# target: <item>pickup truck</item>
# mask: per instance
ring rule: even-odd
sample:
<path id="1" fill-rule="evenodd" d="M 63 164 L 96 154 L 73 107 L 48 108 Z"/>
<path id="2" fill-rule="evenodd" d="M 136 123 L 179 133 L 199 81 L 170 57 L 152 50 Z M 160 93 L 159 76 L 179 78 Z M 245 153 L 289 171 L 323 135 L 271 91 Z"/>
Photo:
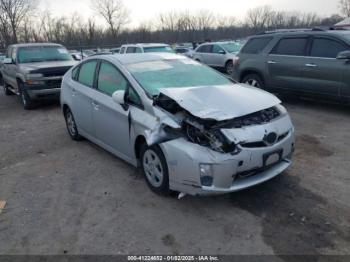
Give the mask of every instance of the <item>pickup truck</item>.
<path id="1" fill-rule="evenodd" d="M 71 56 L 65 47 L 59 44 L 45 43 L 35 43 L 33 44 L 17 44 L 9 46 L 6 53 L 6 57 L 3 61 L 0 70 L 0 80 L 3 84 L 3 87 L 6 95 L 11 95 L 15 94 L 20 96 L 24 109 L 28 110 L 33 108 L 35 101 L 46 99 L 59 99 L 60 94 L 61 82 L 64 74 L 73 66 L 78 63 Z"/>

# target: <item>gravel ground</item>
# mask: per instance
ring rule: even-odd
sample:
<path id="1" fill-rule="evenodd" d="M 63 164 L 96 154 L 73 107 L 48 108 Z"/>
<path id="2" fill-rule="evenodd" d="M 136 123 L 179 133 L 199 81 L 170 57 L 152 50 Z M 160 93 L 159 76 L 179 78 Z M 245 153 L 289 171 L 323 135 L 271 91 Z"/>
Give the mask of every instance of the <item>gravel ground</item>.
<path id="1" fill-rule="evenodd" d="M 285 101 L 296 127 L 297 147 L 293 166 L 281 176 L 269 182 L 249 190 L 233 194 L 215 197 L 186 197 L 181 200 L 171 197 L 160 197 L 151 192 L 137 169 L 87 141 L 73 142 L 68 136 L 59 105 L 44 105 L 33 111 L 23 111 L 17 96 L 6 97 L 1 90 L 0 95 L 0 201 L 6 201 L 6 205 L 0 216 L 0 254 L 196 254 L 311 254 L 350 254 L 350 108 L 307 101 Z"/>

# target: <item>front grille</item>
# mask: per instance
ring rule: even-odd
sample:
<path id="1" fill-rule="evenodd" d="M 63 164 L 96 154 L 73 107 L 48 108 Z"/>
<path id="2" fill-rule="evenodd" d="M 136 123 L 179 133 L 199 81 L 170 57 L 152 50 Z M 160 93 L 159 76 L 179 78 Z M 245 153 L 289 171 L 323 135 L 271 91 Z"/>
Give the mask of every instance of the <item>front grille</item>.
<path id="1" fill-rule="evenodd" d="M 45 82 L 47 87 L 50 88 L 60 88 L 61 86 L 61 84 L 62 80 L 49 80 Z"/>
<path id="2" fill-rule="evenodd" d="M 254 142 L 244 143 L 240 145 L 244 148 L 261 148 L 271 146 L 264 141 L 256 141 L 258 142 Z M 278 136 L 276 144 L 284 140 L 288 136 L 290 132 L 287 132 L 283 134 L 279 136 Z"/>
<path id="3" fill-rule="evenodd" d="M 62 67 L 48 68 L 43 68 L 35 71 L 34 73 L 38 73 L 43 74 L 44 77 L 53 77 L 62 76 L 72 67 L 70 66 L 66 67 Z"/>
<path id="4" fill-rule="evenodd" d="M 258 175 L 265 171 L 266 171 L 280 164 L 286 160 L 283 160 L 283 159 L 278 162 L 272 165 L 264 167 L 258 168 L 251 170 L 242 172 L 237 174 L 234 179 L 234 182 L 240 180 L 241 180 Z"/>

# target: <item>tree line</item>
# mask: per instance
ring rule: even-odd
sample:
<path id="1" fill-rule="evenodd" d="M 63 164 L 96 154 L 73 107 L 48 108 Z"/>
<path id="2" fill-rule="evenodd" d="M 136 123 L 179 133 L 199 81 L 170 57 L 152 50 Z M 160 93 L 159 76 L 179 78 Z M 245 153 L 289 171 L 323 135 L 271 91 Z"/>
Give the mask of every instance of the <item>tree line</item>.
<path id="1" fill-rule="evenodd" d="M 91 9 L 104 21 L 105 25 L 98 24 L 93 17 L 85 19 L 77 13 L 67 16 L 55 16 L 48 10 L 41 12 L 38 8 L 39 0 L 0 0 L 0 49 L 3 49 L 10 44 L 22 42 L 56 42 L 71 48 L 96 47 L 111 47 L 126 43 L 147 42 L 163 42 L 168 43 L 191 42 L 199 42 L 211 40 L 238 39 L 264 31 L 285 28 L 308 28 L 318 26 L 331 26 L 343 19 L 341 15 L 350 16 L 350 0 L 339 0 L 340 15 L 336 14 L 329 17 L 321 17 L 313 13 L 277 11 L 270 6 L 262 6 L 250 9 L 246 14 L 245 18 L 241 21 L 234 17 L 222 16 L 207 10 L 201 10 L 197 12 L 183 11 L 172 11 L 160 14 L 150 22 L 143 22 L 137 27 L 130 29 L 127 25 L 132 21 L 130 12 L 121 0 L 91 0 Z"/>

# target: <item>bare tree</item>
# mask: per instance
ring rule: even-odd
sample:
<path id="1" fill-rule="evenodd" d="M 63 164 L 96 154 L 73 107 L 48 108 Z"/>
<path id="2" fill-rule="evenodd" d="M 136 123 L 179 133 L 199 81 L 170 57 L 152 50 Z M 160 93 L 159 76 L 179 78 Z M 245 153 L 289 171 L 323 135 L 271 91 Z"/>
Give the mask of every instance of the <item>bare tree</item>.
<path id="1" fill-rule="evenodd" d="M 130 15 L 129 11 L 125 6 L 122 0 L 91 0 L 93 9 L 97 14 L 103 18 L 108 25 L 111 32 L 114 37 L 117 37 L 121 30 L 123 26 L 130 22 Z"/>
<path id="2" fill-rule="evenodd" d="M 340 0 L 339 3 L 339 7 L 342 14 L 348 17 L 350 17 L 350 0 Z"/>
<path id="3" fill-rule="evenodd" d="M 258 7 L 248 10 L 246 20 L 248 25 L 252 28 L 258 30 L 262 30 L 269 27 L 271 22 L 271 20 L 272 16 L 273 18 L 274 12 L 270 6 L 260 6 L 262 7 Z"/>
<path id="4" fill-rule="evenodd" d="M 35 8 L 35 6 L 36 0 L 0 0 L 0 12 L 2 13 L 3 19 L 5 19 L 10 26 L 12 33 L 13 42 L 16 43 L 18 42 L 18 30 L 20 26 L 22 23 Z"/>

